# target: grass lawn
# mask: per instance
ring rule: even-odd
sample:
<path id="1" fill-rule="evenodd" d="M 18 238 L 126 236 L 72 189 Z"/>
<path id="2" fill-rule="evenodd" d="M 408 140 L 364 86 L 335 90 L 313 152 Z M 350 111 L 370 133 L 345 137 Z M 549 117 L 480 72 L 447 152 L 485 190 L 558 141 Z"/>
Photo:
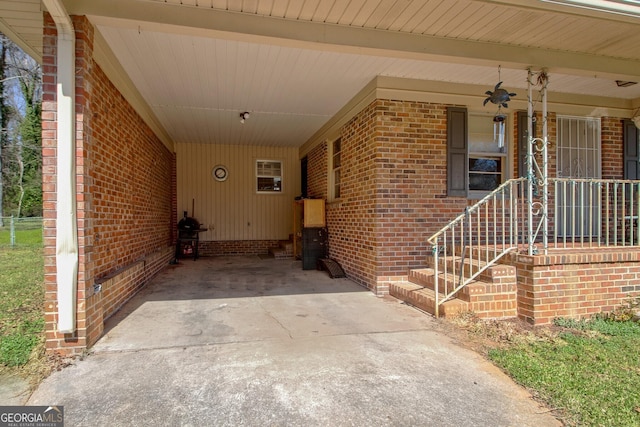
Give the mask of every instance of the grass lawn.
<path id="1" fill-rule="evenodd" d="M 567 415 L 569 424 L 595 426 L 640 426 L 640 324 L 632 322 L 617 322 L 609 320 L 594 320 L 576 328 L 569 327 L 552 341 L 518 346 L 508 349 L 495 349 L 489 352 L 490 358 L 509 373 L 519 383 L 534 390 L 554 408 L 562 408 Z"/>
<path id="2" fill-rule="evenodd" d="M 484 322 L 476 319 L 466 319 L 455 322 L 464 328 L 485 354 L 517 382 L 529 389 L 534 396 L 542 400 L 565 425 L 580 426 L 640 426 L 640 323 L 629 320 L 631 313 L 637 310 L 639 301 L 630 302 L 625 315 L 620 316 L 624 309 L 611 316 L 602 316 L 580 321 L 558 319 L 553 326 L 532 328 L 516 321 L 503 322 L 495 321 Z"/>
<path id="3" fill-rule="evenodd" d="M 43 342 L 44 320 L 43 255 L 41 230 L 28 230 L 20 233 L 21 244 L 13 248 L 0 244 L 0 369 L 25 365 L 29 361 L 32 351 Z M 0 232 L 0 243 L 2 243 L 8 232 Z"/>
<path id="4" fill-rule="evenodd" d="M 24 247 L 25 246 L 42 247 L 42 234 L 43 232 L 41 227 L 36 228 L 30 229 L 16 230 L 16 246 Z M 0 248 L 10 245 L 10 232 L 7 226 L 3 228 L 0 228 Z"/>

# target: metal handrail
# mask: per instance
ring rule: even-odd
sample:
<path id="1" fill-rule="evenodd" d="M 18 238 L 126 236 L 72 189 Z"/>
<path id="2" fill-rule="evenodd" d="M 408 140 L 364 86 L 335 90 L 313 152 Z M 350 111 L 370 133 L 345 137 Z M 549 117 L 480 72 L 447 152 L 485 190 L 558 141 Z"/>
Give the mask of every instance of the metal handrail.
<path id="1" fill-rule="evenodd" d="M 524 204 L 519 202 L 524 196 L 526 178 L 510 179 L 473 205 L 442 229 L 428 239 L 433 248 L 435 275 L 434 289 L 436 302 L 435 315 L 439 315 L 439 306 L 452 297 L 507 253 L 517 248 L 517 244 L 523 239 L 524 235 L 518 236 L 518 224 L 524 217 L 524 212 L 518 212 Z M 442 275 L 453 279 L 444 281 L 444 296 L 440 298 L 440 256 L 444 256 Z"/>
<path id="2" fill-rule="evenodd" d="M 545 253 L 548 249 L 546 236 L 539 236 L 545 222 L 553 228 L 552 245 L 556 248 L 586 248 L 600 246 L 640 246 L 640 180 L 630 180 L 557 178 L 549 179 L 548 192 L 529 199 L 526 194 L 531 191 L 526 178 L 510 179 L 476 203 L 428 239 L 432 247 L 435 274 L 434 283 L 437 316 L 441 305 L 508 253 L 521 247 L 526 248 L 542 244 Z M 550 209 L 540 209 L 542 198 Z M 440 279 L 445 280 L 441 297 Z"/>

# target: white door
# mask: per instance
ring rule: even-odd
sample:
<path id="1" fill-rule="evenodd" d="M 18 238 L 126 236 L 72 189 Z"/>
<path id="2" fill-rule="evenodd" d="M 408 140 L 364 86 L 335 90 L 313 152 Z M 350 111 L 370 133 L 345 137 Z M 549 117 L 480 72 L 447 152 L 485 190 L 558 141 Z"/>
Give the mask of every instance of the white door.
<path id="1" fill-rule="evenodd" d="M 601 151 L 600 118 L 557 116 L 557 178 L 596 179 L 601 179 Z M 597 193 L 597 187 L 588 183 L 577 180 L 566 185 L 561 185 L 556 188 L 556 230 L 559 237 L 588 237 L 596 235 L 600 222 L 600 199 Z"/>

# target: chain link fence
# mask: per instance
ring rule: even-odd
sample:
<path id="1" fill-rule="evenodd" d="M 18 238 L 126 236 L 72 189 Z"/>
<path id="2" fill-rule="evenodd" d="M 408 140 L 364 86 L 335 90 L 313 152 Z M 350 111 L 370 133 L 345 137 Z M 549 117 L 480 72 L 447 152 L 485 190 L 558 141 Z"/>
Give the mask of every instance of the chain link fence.
<path id="1" fill-rule="evenodd" d="M 10 217 L 2 217 L 0 223 L 0 247 L 31 246 L 41 246 L 43 242 L 43 217 L 18 218 Z"/>

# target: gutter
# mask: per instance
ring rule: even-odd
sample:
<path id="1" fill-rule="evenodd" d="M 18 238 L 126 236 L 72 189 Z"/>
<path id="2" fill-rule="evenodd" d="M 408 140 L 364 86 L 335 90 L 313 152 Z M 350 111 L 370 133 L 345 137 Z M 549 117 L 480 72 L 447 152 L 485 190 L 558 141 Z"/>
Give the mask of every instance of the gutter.
<path id="1" fill-rule="evenodd" d="M 57 195 L 56 218 L 56 251 L 58 332 L 68 334 L 76 332 L 76 317 L 78 256 L 76 189 L 75 138 L 75 34 L 73 24 L 61 0 L 42 0 L 54 20 L 57 30 L 57 161 L 56 168 L 57 180 L 56 187 Z"/>

